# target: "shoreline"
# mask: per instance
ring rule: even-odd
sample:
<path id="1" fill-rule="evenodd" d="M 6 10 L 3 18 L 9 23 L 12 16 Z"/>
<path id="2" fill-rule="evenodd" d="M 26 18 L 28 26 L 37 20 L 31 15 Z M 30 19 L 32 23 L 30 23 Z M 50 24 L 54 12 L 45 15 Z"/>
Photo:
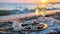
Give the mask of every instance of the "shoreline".
<path id="1" fill-rule="evenodd" d="M 33 13 L 29 13 L 21 14 L 10 15 L 6 16 L 0 16 L 0 22 L 7 21 L 12 21 L 25 18 L 35 17 L 36 15 L 34 11 Z M 47 11 L 46 13 L 46 16 L 55 15 L 56 13 L 60 13 L 60 10 L 55 10 L 51 11 Z M 38 15 L 41 16 L 41 15 L 42 14 Z"/>

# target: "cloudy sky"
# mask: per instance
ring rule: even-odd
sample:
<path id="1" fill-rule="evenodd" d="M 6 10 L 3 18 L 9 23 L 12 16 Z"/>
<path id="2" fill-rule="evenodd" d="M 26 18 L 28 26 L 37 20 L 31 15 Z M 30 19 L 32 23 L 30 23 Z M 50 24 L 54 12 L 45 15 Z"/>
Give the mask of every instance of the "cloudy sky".
<path id="1" fill-rule="evenodd" d="M 31 3 L 35 2 L 35 0 L 0 0 L 0 3 Z"/>
<path id="2" fill-rule="evenodd" d="M 0 3 L 36 3 L 41 2 L 41 0 L 0 0 Z M 52 2 L 60 2 L 60 0 L 47 0 L 45 1 Z"/>

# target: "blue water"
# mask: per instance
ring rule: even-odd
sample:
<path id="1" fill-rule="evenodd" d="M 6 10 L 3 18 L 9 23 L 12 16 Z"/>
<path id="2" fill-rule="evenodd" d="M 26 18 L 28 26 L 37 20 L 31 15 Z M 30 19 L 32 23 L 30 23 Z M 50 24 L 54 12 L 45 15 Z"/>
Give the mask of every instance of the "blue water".
<path id="1" fill-rule="evenodd" d="M 31 9 L 37 7 L 37 4 L 29 3 L 0 3 L 0 8 L 19 8 L 17 9 L 22 8 L 29 8 L 30 6 Z M 48 10 L 60 10 L 60 8 L 55 7 L 57 8 L 51 6 L 52 8 Z M 47 6 L 48 6 L 48 5 L 47 4 Z"/>
<path id="2" fill-rule="evenodd" d="M 3 8 L 1 7 L 6 8 L 6 7 L 15 8 L 23 8 L 32 7 L 33 5 L 33 7 L 37 6 L 37 4 L 25 3 L 0 3 L 0 7 Z"/>
<path id="3" fill-rule="evenodd" d="M 52 30 L 57 32 L 57 31 L 60 31 L 60 24 L 56 23 L 57 20 L 54 19 L 54 18 L 48 18 L 50 20 L 46 21 L 47 26 L 48 25 L 48 28 L 42 31 L 39 32 L 33 32 L 31 34 L 46 34 L 49 33 Z M 52 25 L 50 26 L 50 24 Z M 53 21 L 53 22 L 50 21 Z M 41 20 L 43 20 L 41 19 Z M 54 23 L 53 23 L 54 22 Z"/>
<path id="4" fill-rule="evenodd" d="M 48 33 L 52 30 L 56 31 L 60 30 L 60 28 L 58 28 L 58 25 L 60 27 L 60 24 L 55 24 L 54 27 L 49 27 L 46 29 L 42 31 L 38 32 L 33 32 L 30 34 L 44 34 Z M 57 26 L 56 27 L 56 25 L 57 25 Z"/>

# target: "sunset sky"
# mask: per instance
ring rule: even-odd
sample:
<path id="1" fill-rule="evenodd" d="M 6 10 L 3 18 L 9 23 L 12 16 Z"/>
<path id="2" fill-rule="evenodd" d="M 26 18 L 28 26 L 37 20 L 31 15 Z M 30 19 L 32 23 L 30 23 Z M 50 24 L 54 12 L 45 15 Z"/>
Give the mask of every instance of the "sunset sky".
<path id="1" fill-rule="evenodd" d="M 37 3 L 41 2 L 41 0 L 0 0 L 0 3 Z M 45 0 L 48 2 L 60 2 L 60 0 Z"/>

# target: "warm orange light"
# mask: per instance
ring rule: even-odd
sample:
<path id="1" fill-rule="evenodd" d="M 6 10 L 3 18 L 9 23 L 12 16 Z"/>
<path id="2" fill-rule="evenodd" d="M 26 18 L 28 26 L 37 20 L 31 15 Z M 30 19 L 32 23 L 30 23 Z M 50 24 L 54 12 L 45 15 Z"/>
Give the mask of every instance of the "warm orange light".
<path id="1" fill-rule="evenodd" d="M 41 4 L 46 4 L 48 2 L 45 0 L 41 0 Z"/>
<path id="2" fill-rule="evenodd" d="M 35 9 L 36 12 L 37 17 L 38 16 L 40 11 L 38 6 L 37 8 L 36 6 L 36 11 Z"/>
<path id="3" fill-rule="evenodd" d="M 42 2 L 46 2 L 46 0 L 41 0 Z"/>

